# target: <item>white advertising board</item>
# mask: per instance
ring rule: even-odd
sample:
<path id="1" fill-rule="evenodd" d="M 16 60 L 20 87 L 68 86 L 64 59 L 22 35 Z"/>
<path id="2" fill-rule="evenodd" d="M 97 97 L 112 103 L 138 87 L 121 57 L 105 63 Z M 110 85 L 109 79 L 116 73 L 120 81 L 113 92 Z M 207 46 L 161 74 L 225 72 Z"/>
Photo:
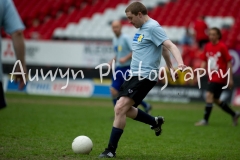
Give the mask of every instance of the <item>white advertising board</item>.
<path id="1" fill-rule="evenodd" d="M 29 40 L 25 41 L 26 51 L 26 61 L 27 65 L 34 65 L 64 67 L 62 66 L 69 67 L 74 67 L 93 68 L 102 63 L 108 63 L 114 56 L 111 43 L 109 42 L 65 42 L 43 41 L 34 41 Z M 2 47 L 1 56 L 3 64 L 13 64 L 16 60 L 12 43 L 12 41 L 5 38 L 2 42 Z"/>
<path id="2" fill-rule="evenodd" d="M 94 84 L 89 80 L 75 80 L 70 81 L 66 88 L 64 89 L 61 88 L 66 85 L 66 80 L 62 79 L 57 79 L 53 81 L 49 80 L 51 79 L 45 79 L 47 80 L 43 80 L 28 82 L 27 87 L 26 89 L 27 93 L 32 94 L 49 95 L 62 96 L 83 97 L 91 97 L 93 93 L 94 88 Z"/>

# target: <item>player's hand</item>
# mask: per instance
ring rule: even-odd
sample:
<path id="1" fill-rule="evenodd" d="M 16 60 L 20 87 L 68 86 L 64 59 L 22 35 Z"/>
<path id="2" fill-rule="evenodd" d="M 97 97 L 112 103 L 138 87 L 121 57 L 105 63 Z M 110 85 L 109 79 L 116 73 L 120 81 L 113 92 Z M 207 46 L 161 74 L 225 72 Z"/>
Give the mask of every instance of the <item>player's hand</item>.
<path id="1" fill-rule="evenodd" d="M 234 83 L 232 79 L 230 79 L 228 86 L 229 89 L 232 89 L 234 84 Z"/>
<path id="2" fill-rule="evenodd" d="M 123 58 L 120 58 L 119 61 L 121 64 L 125 63 L 127 60 L 124 56 Z"/>
<path id="3" fill-rule="evenodd" d="M 187 69 L 187 66 L 183 64 L 179 64 L 181 65 L 178 65 L 178 70 L 179 68 L 182 72 L 186 67 Z"/>
<path id="4" fill-rule="evenodd" d="M 23 89 L 25 85 L 22 75 L 16 75 L 15 77 L 15 81 L 14 79 L 15 83 L 19 83 L 18 88 L 19 90 L 23 90 Z M 25 65 L 23 65 L 23 70 L 25 74 L 25 79 L 27 83 L 27 69 Z M 20 68 L 19 66 L 16 70 L 16 72 L 21 72 Z"/>

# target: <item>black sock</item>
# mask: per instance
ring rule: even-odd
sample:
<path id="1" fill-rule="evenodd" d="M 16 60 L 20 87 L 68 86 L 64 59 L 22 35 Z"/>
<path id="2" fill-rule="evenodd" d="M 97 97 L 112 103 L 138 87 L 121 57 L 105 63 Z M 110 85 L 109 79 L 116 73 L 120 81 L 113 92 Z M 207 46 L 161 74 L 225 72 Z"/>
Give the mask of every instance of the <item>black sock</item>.
<path id="1" fill-rule="evenodd" d="M 118 128 L 112 127 L 112 130 L 108 146 L 108 149 L 114 152 L 116 151 L 118 144 L 118 142 L 123 132 L 123 130 Z"/>
<path id="2" fill-rule="evenodd" d="M 207 103 L 205 107 L 204 119 L 205 121 L 206 119 L 207 123 L 210 116 L 212 110 L 213 104 L 211 103 Z"/>
<path id="3" fill-rule="evenodd" d="M 224 110 L 224 111 L 228 113 L 233 117 L 235 116 L 235 112 L 229 107 L 227 103 L 223 102 L 218 106 L 222 107 L 220 108 Z"/>
<path id="4" fill-rule="evenodd" d="M 139 109 L 138 108 L 138 113 L 135 119 L 134 120 L 142 122 L 148 124 L 152 126 L 155 126 L 156 124 L 156 122 L 155 117 L 152 116 L 146 113 Z"/>

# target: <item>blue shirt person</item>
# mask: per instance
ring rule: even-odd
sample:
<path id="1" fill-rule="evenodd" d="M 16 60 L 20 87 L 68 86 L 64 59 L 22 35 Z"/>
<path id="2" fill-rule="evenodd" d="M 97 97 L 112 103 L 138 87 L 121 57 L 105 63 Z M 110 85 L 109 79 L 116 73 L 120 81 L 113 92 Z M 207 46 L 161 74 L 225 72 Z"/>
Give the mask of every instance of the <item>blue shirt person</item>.
<path id="1" fill-rule="evenodd" d="M 114 108 L 115 115 L 113 125 L 107 147 L 99 156 L 99 158 L 112 158 L 116 156 L 116 152 L 120 138 L 126 125 L 126 117 L 130 118 L 136 121 L 144 123 L 151 126 L 151 128 L 155 133 L 156 137 L 157 136 L 161 135 L 162 130 L 162 126 L 164 122 L 164 118 L 162 116 L 158 116 L 154 117 L 148 114 L 137 108 L 138 106 L 148 93 L 154 86 L 156 84 L 157 78 L 153 77 L 150 71 L 154 71 L 158 72 L 160 64 L 160 60 L 162 53 L 167 50 L 171 52 L 176 60 L 178 64 L 179 69 L 185 69 L 186 67 L 183 63 L 181 55 L 178 49 L 167 37 L 161 26 L 155 20 L 151 19 L 148 15 L 147 9 L 142 3 L 138 2 L 133 2 L 126 8 L 125 12 L 127 17 L 129 21 L 134 27 L 139 28 L 138 32 L 135 35 L 132 44 L 132 57 L 131 68 L 133 75 L 129 80 L 124 82 L 120 89 L 117 102 Z M 140 74 L 138 73 L 139 69 L 139 64 L 142 64 Z M 137 130 L 134 126 L 132 129 Z"/>
<path id="2" fill-rule="evenodd" d="M 116 104 L 118 93 L 122 84 L 124 83 L 125 79 L 126 78 L 127 78 L 129 74 L 131 61 L 132 53 L 132 39 L 128 36 L 125 34 L 121 33 L 121 25 L 120 21 L 113 21 L 112 24 L 112 29 L 115 35 L 112 42 L 115 55 L 115 59 L 114 57 L 115 63 L 115 69 L 116 77 L 113 76 L 112 79 L 112 84 L 110 88 L 111 93 L 113 101 L 114 107 Z M 143 101 L 142 100 L 141 104 L 144 108 L 145 112 L 149 113 L 149 112 L 151 109 L 151 105 Z M 121 74 L 120 72 L 121 70 Z"/>

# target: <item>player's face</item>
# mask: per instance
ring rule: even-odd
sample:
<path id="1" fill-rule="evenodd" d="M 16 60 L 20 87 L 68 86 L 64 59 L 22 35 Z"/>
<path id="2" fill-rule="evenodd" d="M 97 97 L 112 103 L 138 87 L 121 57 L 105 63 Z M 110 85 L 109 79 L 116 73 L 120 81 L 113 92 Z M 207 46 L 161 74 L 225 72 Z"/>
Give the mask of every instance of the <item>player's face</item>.
<path id="1" fill-rule="evenodd" d="M 209 33 L 209 40 L 214 43 L 219 40 L 219 37 L 216 31 L 214 30 L 210 30 Z"/>
<path id="2" fill-rule="evenodd" d="M 112 29 L 116 36 L 119 36 L 121 32 L 121 24 L 117 23 L 112 23 Z"/>
<path id="3" fill-rule="evenodd" d="M 139 14 L 137 15 L 132 14 L 131 12 L 127 12 L 126 15 L 130 23 L 137 28 L 140 28 L 142 26 L 140 18 L 140 15 Z"/>

